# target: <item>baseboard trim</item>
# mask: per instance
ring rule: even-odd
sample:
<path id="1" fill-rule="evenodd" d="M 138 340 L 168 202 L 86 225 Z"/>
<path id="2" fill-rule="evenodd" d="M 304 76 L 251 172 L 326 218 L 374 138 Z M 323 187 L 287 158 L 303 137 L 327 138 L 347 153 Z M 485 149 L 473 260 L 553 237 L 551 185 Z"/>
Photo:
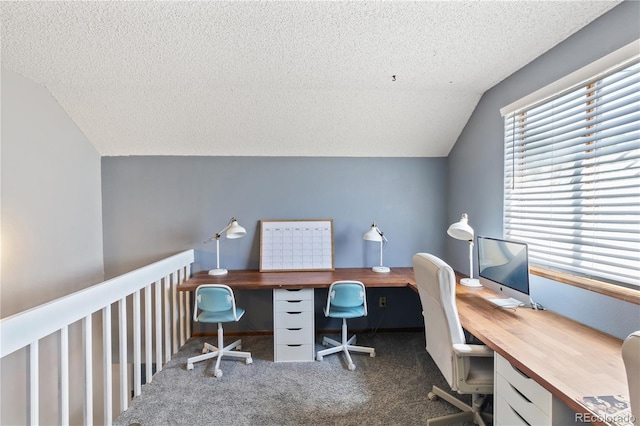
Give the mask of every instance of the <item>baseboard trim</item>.
<path id="1" fill-rule="evenodd" d="M 252 336 L 273 335 L 273 330 L 253 330 L 249 331 L 224 332 L 224 336 Z M 410 327 L 408 328 L 399 328 L 379 329 L 374 333 L 391 333 L 414 332 L 424 332 L 424 327 Z M 340 334 L 342 329 L 315 329 L 315 335 L 334 334 Z M 368 329 L 350 329 L 349 334 L 368 334 L 372 333 L 372 330 Z M 192 333 L 192 337 L 206 337 L 217 336 L 217 332 Z"/>

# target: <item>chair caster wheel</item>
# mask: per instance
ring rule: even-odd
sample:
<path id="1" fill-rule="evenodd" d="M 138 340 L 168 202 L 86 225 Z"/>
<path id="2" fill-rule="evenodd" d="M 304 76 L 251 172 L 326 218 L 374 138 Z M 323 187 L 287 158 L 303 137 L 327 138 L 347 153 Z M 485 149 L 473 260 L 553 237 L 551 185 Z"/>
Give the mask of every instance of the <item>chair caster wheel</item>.
<path id="1" fill-rule="evenodd" d="M 242 346 L 240 345 L 238 345 L 235 349 L 239 351 L 242 350 Z"/>
<path id="2" fill-rule="evenodd" d="M 214 376 L 217 378 L 223 377 L 222 376 L 223 374 L 221 370 L 217 370 L 214 372 Z"/>
<path id="3" fill-rule="evenodd" d="M 435 393 L 431 392 L 429 392 L 427 396 L 427 397 L 430 401 L 434 401 L 438 399 L 438 397 Z"/>
<path id="4" fill-rule="evenodd" d="M 248 365 L 253 363 L 252 358 L 250 357 L 245 359 L 245 364 Z"/>
<path id="5" fill-rule="evenodd" d="M 205 354 L 209 352 L 209 351 L 206 347 L 202 349 L 202 354 Z"/>
<path id="6" fill-rule="evenodd" d="M 194 369 L 194 365 L 190 363 L 188 363 L 187 366 L 187 370 L 192 370 Z"/>
<path id="7" fill-rule="evenodd" d="M 356 368 L 355 364 L 349 364 L 348 369 L 352 371 L 356 369 Z"/>
<path id="8" fill-rule="evenodd" d="M 323 356 L 319 355 L 316 357 L 317 361 L 321 361 L 323 360 Z"/>
<path id="9" fill-rule="evenodd" d="M 373 351 L 370 355 L 370 357 L 374 358 L 375 357 L 376 357 L 375 351 L 374 353 Z"/>

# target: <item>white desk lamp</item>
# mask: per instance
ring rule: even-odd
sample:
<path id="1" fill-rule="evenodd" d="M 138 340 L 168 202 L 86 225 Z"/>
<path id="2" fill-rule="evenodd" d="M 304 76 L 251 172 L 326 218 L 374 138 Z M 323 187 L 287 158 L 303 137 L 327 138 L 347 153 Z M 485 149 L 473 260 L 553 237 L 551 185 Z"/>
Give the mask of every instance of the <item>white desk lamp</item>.
<path id="1" fill-rule="evenodd" d="M 469 278 L 464 278 L 459 282 L 463 285 L 470 287 L 481 287 L 479 280 L 473 278 L 473 260 L 472 262 L 473 250 L 474 231 L 468 224 L 468 216 L 465 212 L 461 217 L 460 221 L 451 225 L 450 226 L 447 231 L 448 235 L 459 240 L 467 240 L 469 244 L 469 257 L 470 271 Z"/>
<path id="2" fill-rule="evenodd" d="M 246 233 L 246 229 L 240 226 L 235 218 L 232 218 L 227 226 L 213 236 L 213 237 L 203 243 L 207 243 L 215 239 L 216 241 L 216 269 L 213 269 L 208 272 L 209 275 L 224 275 L 228 273 L 227 269 L 220 268 L 219 257 L 220 250 L 219 247 L 219 240 L 225 230 L 227 239 L 234 239 L 243 237 Z"/>
<path id="3" fill-rule="evenodd" d="M 379 242 L 380 244 L 380 266 L 375 266 L 371 269 L 375 272 L 382 273 L 386 273 L 390 272 L 390 268 L 383 266 L 383 244 L 388 241 L 384 234 L 377 226 L 373 221 L 370 230 L 363 234 L 363 239 L 368 241 Z"/>

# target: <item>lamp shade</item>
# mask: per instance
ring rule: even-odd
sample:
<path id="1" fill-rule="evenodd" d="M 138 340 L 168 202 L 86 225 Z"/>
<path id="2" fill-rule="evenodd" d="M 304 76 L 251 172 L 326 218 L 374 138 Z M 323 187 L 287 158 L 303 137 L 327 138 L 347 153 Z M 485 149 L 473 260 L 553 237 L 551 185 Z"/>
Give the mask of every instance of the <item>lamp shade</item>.
<path id="1" fill-rule="evenodd" d="M 461 217 L 460 221 L 450 225 L 447 231 L 448 235 L 456 239 L 461 240 L 472 241 L 474 238 L 474 230 L 469 226 L 468 221 L 468 216 L 465 212 Z"/>
<path id="2" fill-rule="evenodd" d="M 382 240 L 382 236 L 374 221 L 371 226 L 370 230 L 364 233 L 363 235 L 363 239 L 368 241 L 381 242 Z"/>
<path id="3" fill-rule="evenodd" d="M 234 217 L 228 229 L 227 230 L 226 235 L 228 239 L 234 239 L 239 238 L 245 235 L 246 233 L 246 229 L 238 224 L 237 220 L 236 221 Z"/>

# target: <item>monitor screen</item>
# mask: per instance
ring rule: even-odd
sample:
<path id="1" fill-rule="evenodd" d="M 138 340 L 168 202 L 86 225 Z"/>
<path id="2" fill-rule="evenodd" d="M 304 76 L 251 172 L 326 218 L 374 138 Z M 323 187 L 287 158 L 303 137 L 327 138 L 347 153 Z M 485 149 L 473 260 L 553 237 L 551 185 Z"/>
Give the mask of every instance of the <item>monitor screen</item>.
<path id="1" fill-rule="evenodd" d="M 477 239 L 479 274 L 480 280 L 483 285 L 487 285 L 487 281 L 492 284 L 491 287 L 499 286 L 496 290 L 503 291 L 511 297 L 517 297 L 517 293 L 524 295 L 529 295 L 529 279 L 528 248 L 526 243 L 479 236 Z M 516 294 L 511 294 L 507 289 L 515 290 Z"/>

